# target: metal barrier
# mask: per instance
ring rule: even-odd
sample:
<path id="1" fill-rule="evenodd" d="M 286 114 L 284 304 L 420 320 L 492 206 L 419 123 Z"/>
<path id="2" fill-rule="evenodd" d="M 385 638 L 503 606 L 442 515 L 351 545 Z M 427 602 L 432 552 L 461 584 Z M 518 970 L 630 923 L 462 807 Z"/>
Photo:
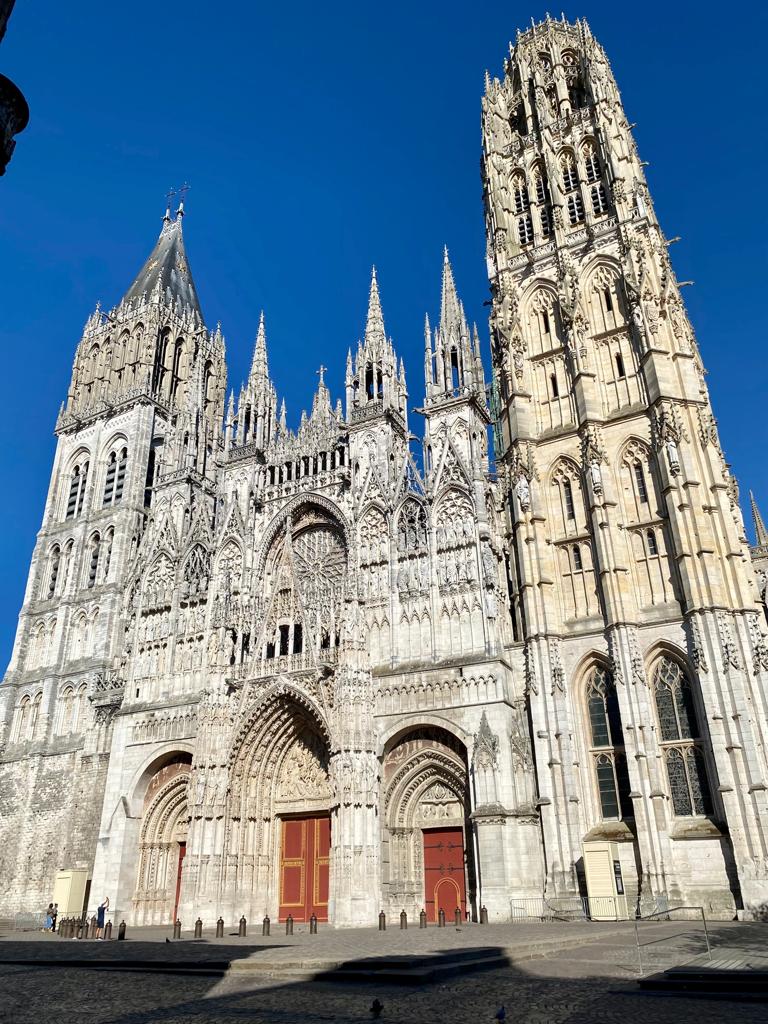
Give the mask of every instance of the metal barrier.
<path id="1" fill-rule="evenodd" d="M 14 915 L 13 924 L 14 931 L 26 931 L 39 930 L 43 928 L 45 923 L 46 912 L 19 912 Z"/>
<path id="2" fill-rule="evenodd" d="M 669 907 L 646 916 L 635 918 L 634 925 L 637 951 L 638 955 L 639 975 L 643 973 L 642 944 L 640 943 L 639 924 L 644 921 L 650 921 L 660 918 L 668 918 L 672 913 L 681 912 L 690 913 L 694 911 L 698 917 L 700 913 L 707 949 L 709 961 L 713 959 L 706 917 L 703 906 L 683 906 L 681 907 Z M 653 939 L 653 945 L 657 945 L 666 939 Z M 669 936 L 670 940 L 679 936 Z"/>
<path id="3" fill-rule="evenodd" d="M 630 920 L 632 916 L 627 907 L 625 899 L 613 897 L 556 897 L 548 898 L 544 896 L 515 899 L 511 903 L 511 921 L 538 921 L 542 923 L 577 921 L 613 921 Z"/>

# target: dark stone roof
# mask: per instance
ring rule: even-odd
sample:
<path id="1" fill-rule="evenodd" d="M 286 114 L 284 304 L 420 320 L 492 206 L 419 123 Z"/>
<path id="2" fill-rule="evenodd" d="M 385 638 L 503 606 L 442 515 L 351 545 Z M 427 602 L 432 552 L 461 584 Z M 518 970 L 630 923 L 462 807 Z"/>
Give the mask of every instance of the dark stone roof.
<path id="1" fill-rule="evenodd" d="M 182 215 L 178 215 L 174 221 L 166 215 L 161 233 L 152 252 L 125 296 L 124 301 L 140 300 L 144 295 L 148 298 L 159 288 L 161 300 L 175 306 L 177 298 L 183 307 L 188 307 L 203 320 L 198 297 L 189 266 L 184 246 L 182 230 Z"/>

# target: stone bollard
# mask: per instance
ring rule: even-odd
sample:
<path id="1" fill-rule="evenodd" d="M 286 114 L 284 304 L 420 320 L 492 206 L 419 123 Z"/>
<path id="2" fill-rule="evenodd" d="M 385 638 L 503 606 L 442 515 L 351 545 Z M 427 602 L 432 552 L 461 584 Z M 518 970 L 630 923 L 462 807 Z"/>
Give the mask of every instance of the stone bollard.
<path id="1" fill-rule="evenodd" d="M 126 924 L 124 920 L 120 922 L 118 930 L 118 941 L 125 940 L 126 936 Z"/>
<path id="2" fill-rule="evenodd" d="M 104 931 L 104 936 L 105 940 L 111 940 L 112 936 L 112 930 L 113 926 L 111 920 L 106 923 Z"/>
<path id="3" fill-rule="evenodd" d="M 173 939 L 181 939 L 181 930 L 182 926 L 181 921 L 177 919 L 174 923 L 173 932 Z"/>
<path id="4" fill-rule="evenodd" d="M 462 913 L 460 908 L 456 907 L 454 914 L 454 922 L 457 927 L 461 925 L 462 921 Z"/>
<path id="5" fill-rule="evenodd" d="M 317 934 L 317 926 L 318 924 L 316 915 L 313 913 L 310 918 L 310 934 Z"/>
<path id="6" fill-rule="evenodd" d="M 264 917 L 262 925 L 262 936 L 269 936 L 271 924 L 269 916 L 268 915 Z"/>
<path id="7" fill-rule="evenodd" d="M 97 934 L 98 926 L 98 921 L 95 915 L 91 917 L 90 926 L 90 932 L 91 938 L 95 938 Z"/>
<path id="8" fill-rule="evenodd" d="M 488 924 L 488 914 L 487 907 L 483 905 L 480 910 L 480 925 Z"/>
<path id="9" fill-rule="evenodd" d="M 216 938 L 222 938 L 224 933 L 224 921 L 222 917 L 219 917 L 216 924 Z"/>
<path id="10" fill-rule="evenodd" d="M 408 925 L 407 918 L 407 912 L 403 909 L 400 914 L 400 930 L 407 930 Z"/>
<path id="11" fill-rule="evenodd" d="M 82 919 L 82 939 L 89 939 L 89 922 L 87 916 Z"/>
<path id="12" fill-rule="evenodd" d="M 286 927 L 286 935 L 293 935 L 294 919 L 290 913 L 287 918 L 285 923 Z"/>
<path id="13" fill-rule="evenodd" d="M 66 933 L 67 929 L 67 918 L 62 918 L 58 924 L 58 934 L 60 938 L 64 937 Z"/>
<path id="14" fill-rule="evenodd" d="M 241 916 L 239 923 L 239 929 L 238 933 L 239 937 L 245 937 L 247 934 L 247 922 L 245 916 Z"/>
<path id="15" fill-rule="evenodd" d="M 77 930 L 77 923 L 75 917 L 70 917 L 68 924 L 68 938 L 75 938 Z"/>
<path id="16" fill-rule="evenodd" d="M 76 929 L 76 936 L 78 940 L 85 938 L 87 938 L 87 918 L 85 922 L 81 919 L 78 919 Z"/>
<path id="17" fill-rule="evenodd" d="M 427 929 L 427 917 L 426 913 L 423 908 L 419 915 L 419 929 Z"/>
<path id="18" fill-rule="evenodd" d="M 386 917 L 385 913 L 382 909 L 378 916 L 378 931 L 386 931 Z"/>
<path id="19" fill-rule="evenodd" d="M 199 916 L 195 923 L 194 930 L 194 938 L 198 939 L 202 938 L 202 933 L 203 925 L 202 921 Z"/>
<path id="20" fill-rule="evenodd" d="M 446 916 L 444 911 L 441 907 L 438 914 L 438 927 L 444 928 L 446 923 Z"/>

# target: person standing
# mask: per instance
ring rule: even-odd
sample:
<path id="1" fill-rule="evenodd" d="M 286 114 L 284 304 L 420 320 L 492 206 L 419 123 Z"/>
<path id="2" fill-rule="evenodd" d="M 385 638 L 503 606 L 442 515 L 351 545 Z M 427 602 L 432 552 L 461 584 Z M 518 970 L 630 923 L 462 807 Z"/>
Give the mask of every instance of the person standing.
<path id="1" fill-rule="evenodd" d="M 58 903 L 54 903 L 52 913 L 51 915 L 52 919 L 52 932 L 56 933 L 56 925 L 58 914 Z"/>
<path id="2" fill-rule="evenodd" d="M 103 934 L 105 922 L 105 915 L 109 907 L 109 897 L 105 897 L 104 901 L 99 906 L 97 910 L 97 930 L 96 939 L 99 940 L 103 939 Z"/>
<path id="3" fill-rule="evenodd" d="M 51 931 L 53 924 L 53 903 L 49 903 L 48 907 L 45 913 L 44 931 Z"/>

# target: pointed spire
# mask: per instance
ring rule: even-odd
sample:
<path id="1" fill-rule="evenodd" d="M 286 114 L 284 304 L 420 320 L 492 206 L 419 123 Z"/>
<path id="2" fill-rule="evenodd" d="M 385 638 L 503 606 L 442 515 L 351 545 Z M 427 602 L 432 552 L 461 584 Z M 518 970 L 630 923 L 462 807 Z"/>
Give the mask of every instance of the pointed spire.
<path id="1" fill-rule="evenodd" d="M 185 250 L 182 231 L 183 208 L 180 204 L 175 221 L 171 219 L 170 208 L 166 209 L 161 232 L 151 253 L 141 270 L 123 298 L 123 303 L 138 301 L 145 297 L 188 311 L 202 323 L 203 318 Z"/>
<path id="2" fill-rule="evenodd" d="M 756 547 L 768 547 L 768 531 L 765 526 L 753 493 L 750 489 L 750 498 L 751 508 L 755 532 Z"/>
<path id="3" fill-rule="evenodd" d="M 284 434 L 287 430 L 286 411 L 286 404 L 284 398 L 281 403 L 279 423 L 280 429 Z"/>
<path id="4" fill-rule="evenodd" d="M 250 374 L 249 383 L 255 383 L 256 379 L 264 380 L 268 379 L 268 367 L 266 341 L 265 323 L 264 312 L 261 311 Z"/>
<path id="5" fill-rule="evenodd" d="M 365 333 L 365 343 L 374 342 L 386 343 L 386 338 L 375 265 L 372 270 L 368 309 Z"/>
<path id="6" fill-rule="evenodd" d="M 459 301 L 454 280 L 447 247 L 446 245 L 444 252 L 440 325 L 440 331 L 447 336 L 452 327 L 460 328 L 463 319 L 461 305 Z"/>

